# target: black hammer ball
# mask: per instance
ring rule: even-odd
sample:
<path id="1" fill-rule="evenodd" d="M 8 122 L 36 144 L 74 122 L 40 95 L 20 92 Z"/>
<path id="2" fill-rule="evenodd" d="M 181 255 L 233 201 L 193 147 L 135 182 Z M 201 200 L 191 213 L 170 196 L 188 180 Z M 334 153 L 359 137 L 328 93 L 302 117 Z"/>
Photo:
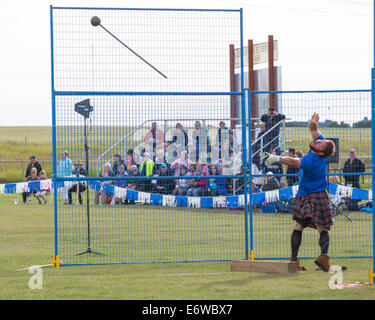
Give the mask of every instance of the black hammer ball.
<path id="1" fill-rule="evenodd" d="M 95 16 L 91 18 L 91 24 L 94 26 L 98 26 L 100 23 L 101 22 L 99 17 Z"/>

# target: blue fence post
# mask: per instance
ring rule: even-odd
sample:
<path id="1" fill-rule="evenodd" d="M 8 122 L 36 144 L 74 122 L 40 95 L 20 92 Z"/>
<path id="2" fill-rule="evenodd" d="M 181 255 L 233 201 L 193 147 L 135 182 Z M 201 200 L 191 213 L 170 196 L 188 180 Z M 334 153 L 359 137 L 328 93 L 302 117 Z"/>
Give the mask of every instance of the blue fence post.
<path id="1" fill-rule="evenodd" d="M 249 158 L 249 184 L 250 188 L 249 197 L 249 228 L 250 232 L 249 236 L 250 244 L 250 260 L 254 260 L 254 253 L 253 232 L 253 209 L 252 211 L 253 205 L 252 184 L 252 163 L 253 165 L 252 158 L 252 143 L 251 122 L 251 107 L 252 109 L 251 100 L 251 96 L 252 92 L 248 91 L 248 132 L 249 148 L 248 152 Z"/>
<path id="2" fill-rule="evenodd" d="M 373 198 L 375 187 L 374 189 L 375 180 L 374 171 L 375 165 L 375 161 L 374 157 L 375 153 L 375 141 L 374 137 L 375 131 L 375 20 L 373 22 L 373 29 L 374 33 L 373 44 L 374 48 L 373 49 L 373 67 L 371 71 L 371 138 L 372 160 L 372 196 Z M 375 209 L 373 204 L 372 206 L 372 254 L 373 260 L 372 267 L 369 272 L 369 283 L 372 284 L 374 283 L 375 255 L 375 243 L 374 239 L 375 227 Z M 374 0 L 373 5 L 373 18 L 375 19 L 375 0 Z M 373 199 L 370 200 L 373 201 Z"/>
<path id="3" fill-rule="evenodd" d="M 245 92 L 244 83 L 244 75 L 243 71 L 244 67 L 243 58 L 243 16 L 242 7 L 240 10 L 240 36 L 241 68 L 241 104 L 242 138 L 242 152 L 243 170 L 242 175 L 243 173 L 244 187 L 244 207 L 245 229 L 245 259 L 249 259 L 249 251 L 248 228 L 248 204 L 247 200 L 248 192 L 247 185 L 248 181 L 247 176 L 247 157 L 246 146 L 247 148 L 246 139 L 246 102 L 245 98 L 247 90 Z"/>
<path id="4" fill-rule="evenodd" d="M 50 51 L 51 57 L 51 88 L 52 110 L 52 131 L 53 165 L 53 171 L 52 182 L 54 193 L 54 232 L 55 240 L 54 238 L 55 246 L 55 257 L 59 256 L 58 255 L 58 230 L 57 207 L 57 191 L 56 174 L 57 170 L 56 163 L 56 123 L 55 96 L 56 98 L 54 83 L 54 57 L 53 34 L 53 7 L 51 4 L 50 9 L 50 39 L 51 53 Z"/>

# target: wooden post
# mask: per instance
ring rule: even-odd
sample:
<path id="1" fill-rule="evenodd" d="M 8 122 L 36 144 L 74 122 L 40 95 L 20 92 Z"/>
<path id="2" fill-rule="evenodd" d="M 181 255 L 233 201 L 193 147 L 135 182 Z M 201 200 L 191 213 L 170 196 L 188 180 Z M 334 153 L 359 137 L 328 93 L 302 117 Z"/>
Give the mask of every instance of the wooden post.
<path id="1" fill-rule="evenodd" d="M 268 77 L 269 91 L 276 91 L 275 73 L 274 64 L 274 50 L 273 39 L 273 35 L 269 35 L 268 38 Z M 276 100 L 276 94 L 270 92 L 269 97 L 269 107 L 274 107 L 277 112 L 278 110 Z"/>
<path id="2" fill-rule="evenodd" d="M 255 82 L 254 63 L 253 42 L 253 40 L 248 40 L 248 76 L 249 90 L 251 91 L 255 91 Z M 250 119 L 253 119 L 258 117 L 258 111 L 255 104 L 256 98 L 255 94 L 251 94 L 250 98 L 251 108 L 251 112 L 249 115 Z M 253 140 L 255 140 L 255 120 L 251 120 L 251 138 L 250 145 Z"/>
<path id="3" fill-rule="evenodd" d="M 234 46 L 232 43 L 229 47 L 229 54 L 230 62 L 229 60 L 230 72 L 230 92 L 235 92 L 236 90 L 235 77 L 235 59 Z M 231 129 L 235 129 L 236 124 L 236 120 L 233 119 L 238 117 L 237 116 L 236 103 L 236 98 L 235 96 L 231 96 L 230 101 L 230 116 L 231 120 L 230 127 Z"/>

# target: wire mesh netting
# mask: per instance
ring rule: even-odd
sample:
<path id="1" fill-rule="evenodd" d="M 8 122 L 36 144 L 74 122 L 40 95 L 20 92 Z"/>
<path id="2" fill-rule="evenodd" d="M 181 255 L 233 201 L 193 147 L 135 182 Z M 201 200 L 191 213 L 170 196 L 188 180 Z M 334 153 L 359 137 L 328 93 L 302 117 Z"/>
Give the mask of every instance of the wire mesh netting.
<path id="1" fill-rule="evenodd" d="M 232 97 L 239 93 L 230 93 L 229 45 L 240 46 L 241 20 L 239 10 L 150 10 L 53 8 L 53 50 L 56 178 L 62 187 L 58 189 L 56 212 L 58 253 L 65 264 L 168 261 L 224 260 L 242 257 L 245 253 L 244 213 L 225 210 L 202 204 L 199 200 L 211 196 L 241 193 L 241 164 L 242 130 L 232 125 L 238 120 L 230 113 L 236 103 Z M 209 199 L 218 207 L 224 207 L 225 203 L 217 197 Z M 90 23 L 92 16 L 100 17 L 100 25 L 94 26 Z M 224 169 L 228 178 L 221 178 Z M 219 125 L 223 129 L 218 136 Z M 213 181 L 220 178 L 219 185 Z M 207 179 L 208 174 L 215 178 Z"/>
<path id="2" fill-rule="evenodd" d="M 312 139 L 307 123 L 314 111 L 320 114 L 319 129 L 324 137 L 336 143 L 336 153 L 330 160 L 327 171 L 332 199 L 351 218 L 351 223 L 340 213 L 335 216 L 330 241 L 329 255 L 339 257 L 358 257 L 371 256 L 372 242 L 372 215 L 359 210 L 371 201 L 371 163 L 370 92 L 366 90 L 286 92 L 249 92 L 242 88 L 243 72 L 231 66 L 233 49 L 242 47 L 242 19 L 240 10 L 160 10 L 65 8 L 51 8 L 52 43 L 54 154 L 56 193 L 56 250 L 64 264 L 119 263 L 224 260 L 247 258 L 251 249 L 259 259 L 288 259 L 290 255 L 290 236 L 294 226 L 291 214 L 293 200 L 298 189 L 299 171 L 282 165 L 265 166 L 266 152 L 301 157 L 309 152 Z M 316 257 L 320 253 L 318 232 L 311 229 L 305 231 L 299 257 Z M 252 189 L 252 203 L 248 208 L 245 193 Z M 99 16 L 100 22 L 92 26 L 91 19 Z M 233 71 L 242 73 L 240 77 L 232 77 Z"/>
<path id="3" fill-rule="evenodd" d="M 354 197 L 353 188 L 369 191 L 372 185 L 371 154 L 371 125 L 370 117 L 371 107 L 370 90 L 338 91 L 320 92 L 276 92 L 252 93 L 262 96 L 255 101 L 268 101 L 266 105 L 251 105 L 259 116 L 252 119 L 254 127 L 252 146 L 253 173 L 264 175 L 253 177 L 253 186 L 258 185 L 262 191 L 294 187 L 293 197 L 297 191 L 300 177 L 299 169 L 291 166 L 283 166 L 277 163 L 270 166 L 265 165 L 265 151 L 301 158 L 310 151 L 310 143 L 314 140 L 307 125 L 314 111 L 319 114 L 319 130 L 325 138 L 333 140 L 336 146 L 336 153 L 330 160 L 327 170 L 327 180 L 339 190 L 330 195 L 331 199 L 344 207 L 347 215 L 351 217 L 352 223 L 341 214 L 335 216 L 331 234 L 329 255 L 339 257 L 372 256 L 372 214 L 368 212 L 359 212 L 361 208 L 367 205 L 371 199 L 367 197 Z M 256 205 L 252 212 L 253 226 L 251 237 L 253 237 L 255 256 L 259 258 L 285 258 L 290 256 L 290 236 L 294 227 L 291 217 L 293 196 L 286 200 L 280 200 Z M 320 254 L 319 233 L 309 228 L 304 232 L 299 257 L 315 257 Z M 273 126 L 269 113 L 270 106 L 281 118 L 279 126 Z M 279 102 L 273 105 L 268 102 L 273 100 Z M 272 205 L 274 214 L 268 213 Z"/>

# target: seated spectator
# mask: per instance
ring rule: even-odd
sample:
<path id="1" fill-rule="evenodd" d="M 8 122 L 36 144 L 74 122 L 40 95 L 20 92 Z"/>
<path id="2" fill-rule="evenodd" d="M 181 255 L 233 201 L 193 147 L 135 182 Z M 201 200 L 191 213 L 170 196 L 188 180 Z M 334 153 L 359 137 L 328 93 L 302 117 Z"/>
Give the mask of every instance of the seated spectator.
<path id="1" fill-rule="evenodd" d="M 207 179 L 201 178 L 197 178 L 199 179 L 195 179 L 191 182 L 191 186 L 187 192 L 187 196 L 191 196 L 196 197 L 205 196 L 206 194 L 206 189 Z M 208 171 L 207 166 L 197 163 L 196 165 L 196 169 L 193 173 L 192 175 L 195 176 L 206 176 L 208 175 Z"/>
<path id="2" fill-rule="evenodd" d="M 31 175 L 26 178 L 26 181 L 29 182 L 34 181 L 38 181 L 39 177 L 37 175 L 37 170 L 35 167 L 31 169 Z M 37 191 L 31 191 L 33 192 L 24 191 L 26 192 L 22 192 L 23 201 L 24 205 L 28 199 L 29 202 L 31 199 L 31 195 L 37 193 Z"/>
<path id="3" fill-rule="evenodd" d="M 119 165 L 118 168 L 118 172 L 116 176 L 117 177 L 124 177 L 128 176 L 128 175 L 125 169 L 125 165 Z M 122 188 L 127 188 L 128 182 L 128 180 L 115 180 L 114 183 L 115 186 Z M 124 199 L 120 198 L 113 197 L 111 203 L 111 205 L 118 204 L 124 204 Z"/>
<path id="4" fill-rule="evenodd" d="M 156 192 L 162 194 L 171 194 L 174 188 L 174 180 L 172 179 L 157 179 L 156 186 Z M 172 174 L 170 173 L 166 164 L 162 164 L 161 166 L 161 170 L 159 176 L 171 176 Z"/>
<path id="5" fill-rule="evenodd" d="M 42 167 L 38 161 L 37 160 L 36 156 L 33 155 L 29 157 L 30 162 L 27 167 L 25 175 L 25 181 L 27 181 L 27 178 L 31 176 L 31 170 L 32 168 L 36 168 L 38 177 L 42 169 Z"/>
<path id="6" fill-rule="evenodd" d="M 130 190 L 134 190 L 134 191 L 138 190 L 139 191 L 143 191 L 143 186 L 140 179 L 135 179 L 133 180 L 129 180 L 128 179 L 126 188 Z M 140 175 L 136 165 L 132 165 L 130 170 L 129 172 L 129 176 L 134 177 L 139 177 Z M 125 204 L 134 204 L 135 202 L 136 201 L 132 200 L 125 199 Z"/>
<path id="7" fill-rule="evenodd" d="M 82 192 L 86 190 L 86 185 L 82 182 L 76 182 L 72 187 L 68 189 L 68 198 L 69 204 L 72 204 L 72 193 L 78 193 L 78 199 L 80 204 L 83 204 L 82 197 Z M 87 176 L 87 172 L 83 167 L 83 163 L 82 161 L 78 161 L 75 165 L 75 169 L 72 174 L 78 177 Z"/>
<path id="8" fill-rule="evenodd" d="M 99 203 L 100 197 L 101 199 L 101 204 L 106 204 L 111 195 L 110 194 L 103 191 L 103 188 L 104 184 L 112 184 L 112 181 L 111 181 L 105 180 L 107 181 L 103 181 L 101 185 L 100 191 L 95 191 L 95 204 L 98 205 Z M 112 177 L 115 175 L 114 174 L 111 168 L 111 164 L 108 162 L 104 165 L 104 171 L 98 176 L 103 177 Z"/>
<path id="9" fill-rule="evenodd" d="M 267 175 L 265 178 L 265 182 L 262 189 L 263 192 L 267 191 L 271 191 L 274 190 L 279 189 L 279 182 L 277 178 L 273 176 L 273 174 L 270 170 L 268 173 L 267 171 Z"/>
<path id="10" fill-rule="evenodd" d="M 36 199 L 37 199 L 39 204 L 43 204 L 42 203 L 40 199 L 41 198 L 42 198 L 47 206 L 48 202 L 46 196 L 51 193 L 49 192 L 51 191 L 50 188 L 46 188 L 42 189 L 42 187 L 35 195 Z M 43 171 L 40 171 L 40 175 L 38 179 L 40 181 L 44 180 L 48 180 L 48 178 L 46 174 L 45 170 L 41 170 Z"/>
<path id="11" fill-rule="evenodd" d="M 180 155 L 180 158 L 176 159 L 171 165 L 171 170 L 173 170 L 175 176 L 179 176 L 180 175 L 180 171 L 182 166 L 186 168 L 187 169 L 189 169 L 192 163 L 190 159 L 188 158 L 187 151 L 185 150 L 183 150 Z"/>
<path id="12" fill-rule="evenodd" d="M 253 177 L 253 181 L 258 189 L 261 190 L 262 190 L 263 180 L 264 182 L 264 177 Z M 255 163 L 252 163 L 252 175 L 258 175 L 262 174 L 258 167 Z"/>
<path id="13" fill-rule="evenodd" d="M 146 152 L 144 155 L 144 159 L 142 163 L 141 163 L 139 167 L 139 171 L 141 176 L 150 177 L 154 175 L 155 164 L 153 160 L 150 158 L 150 154 Z M 151 192 L 151 181 L 150 179 L 146 179 L 142 181 L 143 183 L 143 190 L 146 192 Z"/>
<path id="14" fill-rule="evenodd" d="M 215 177 L 217 178 L 213 178 L 207 179 L 206 188 L 208 197 L 209 196 L 227 195 L 227 191 L 225 187 L 225 178 L 221 177 Z M 210 174 L 208 174 L 212 176 L 216 176 L 220 175 L 220 174 L 216 166 L 217 165 L 211 165 L 210 168 Z"/>
<path id="15" fill-rule="evenodd" d="M 126 168 L 124 161 L 123 162 L 121 155 L 119 154 L 115 154 L 113 160 L 113 164 L 112 169 L 115 176 L 119 175 L 118 174 L 118 166 L 122 165 L 125 166 L 125 170 Z"/>
<path id="16" fill-rule="evenodd" d="M 299 179 L 299 177 L 297 176 L 288 176 L 287 179 L 287 183 L 288 187 L 290 187 L 298 183 Z M 287 166 L 287 174 L 298 174 L 300 169 L 294 166 Z M 294 158 L 298 157 L 297 156 L 296 151 L 294 148 L 289 148 L 288 152 L 288 156 Z"/>
<path id="17" fill-rule="evenodd" d="M 173 190 L 173 195 L 178 196 L 184 196 L 188 193 L 187 192 L 191 185 L 191 179 L 176 179 L 175 182 L 176 185 L 174 191 Z M 187 167 L 182 165 L 179 169 L 180 170 L 179 175 L 180 176 L 184 176 L 188 175 Z"/>

